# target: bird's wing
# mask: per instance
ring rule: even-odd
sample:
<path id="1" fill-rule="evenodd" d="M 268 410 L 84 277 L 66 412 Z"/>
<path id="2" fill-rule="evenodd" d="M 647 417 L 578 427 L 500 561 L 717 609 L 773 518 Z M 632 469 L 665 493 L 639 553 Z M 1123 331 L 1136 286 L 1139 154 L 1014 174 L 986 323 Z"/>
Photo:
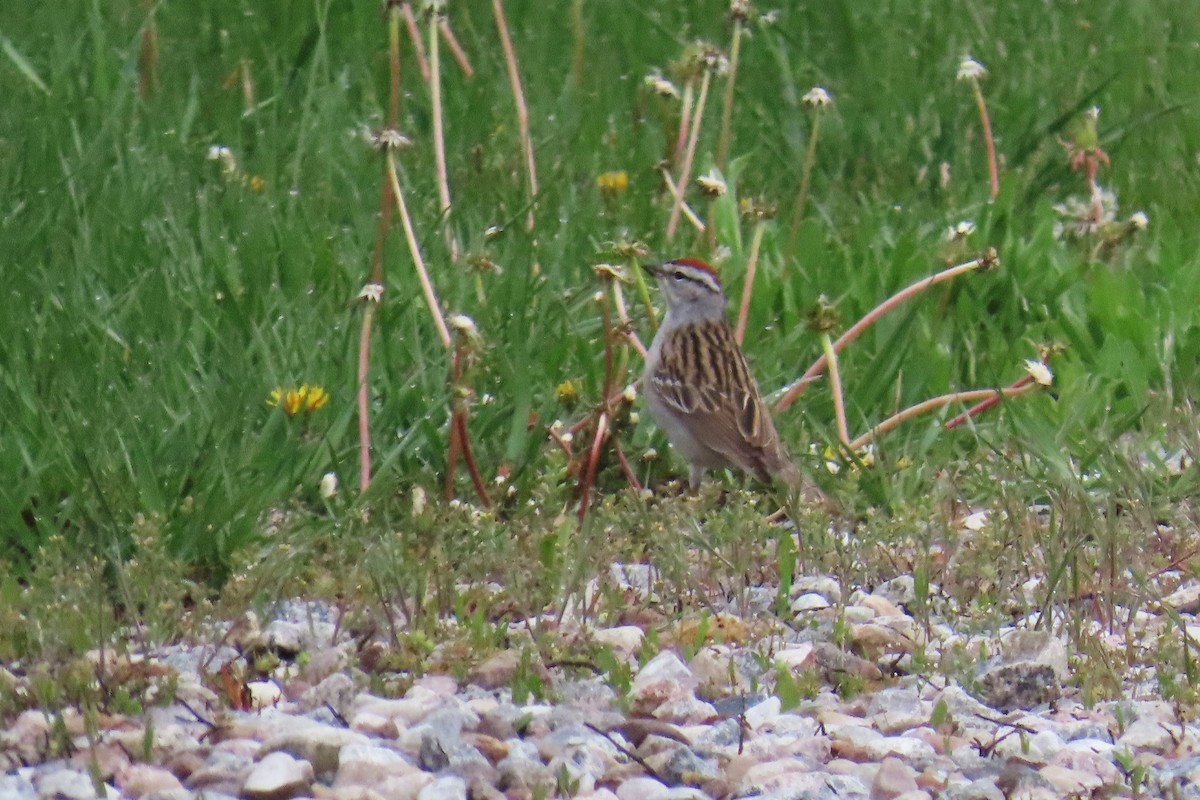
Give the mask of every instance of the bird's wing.
<path id="1" fill-rule="evenodd" d="M 764 407 L 755 382 L 729 325 L 723 322 L 681 326 L 665 340 L 659 365 L 651 378 L 665 403 L 679 413 L 688 415 L 705 445 L 749 469 L 761 472 L 760 458 L 754 458 L 755 464 L 747 463 L 746 450 L 761 451 L 772 448 L 776 439 L 775 430 L 769 414 Z"/>

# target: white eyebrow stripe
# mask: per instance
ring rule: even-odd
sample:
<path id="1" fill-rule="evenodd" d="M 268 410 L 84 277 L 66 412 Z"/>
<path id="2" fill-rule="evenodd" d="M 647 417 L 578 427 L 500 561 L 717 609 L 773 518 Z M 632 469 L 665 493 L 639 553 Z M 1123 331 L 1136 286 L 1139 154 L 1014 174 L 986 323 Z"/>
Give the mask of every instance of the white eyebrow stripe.
<path id="1" fill-rule="evenodd" d="M 702 283 L 711 291 L 715 293 L 721 293 L 722 289 L 720 284 L 714 276 L 707 271 L 686 265 L 680 264 L 673 264 L 672 267 L 679 272 L 696 281 Z"/>

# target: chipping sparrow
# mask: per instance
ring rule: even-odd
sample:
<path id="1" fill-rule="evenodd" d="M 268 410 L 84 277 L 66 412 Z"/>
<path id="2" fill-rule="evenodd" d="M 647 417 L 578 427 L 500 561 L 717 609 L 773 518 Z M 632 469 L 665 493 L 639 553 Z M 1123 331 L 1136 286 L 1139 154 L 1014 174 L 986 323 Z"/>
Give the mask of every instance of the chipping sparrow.
<path id="1" fill-rule="evenodd" d="M 726 298 L 718 276 L 708 264 L 698 259 L 683 258 L 643 268 L 656 278 L 667 304 L 666 314 L 647 353 L 642 383 L 648 409 L 673 446 L 689 464 L 689 484 L 694 491 L 709 467 L 731 467 L 748 471 L 766 483 L 775 475 L 791 485 L 799 485 L 801 476 L 786 454 L 726 315 Z"/>

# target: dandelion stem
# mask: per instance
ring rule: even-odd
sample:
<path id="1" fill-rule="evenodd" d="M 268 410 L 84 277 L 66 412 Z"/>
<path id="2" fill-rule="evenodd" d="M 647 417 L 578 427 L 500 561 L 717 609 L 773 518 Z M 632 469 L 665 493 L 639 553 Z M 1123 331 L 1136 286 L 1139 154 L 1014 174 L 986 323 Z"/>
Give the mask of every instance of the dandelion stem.
<path id="1" fill-rule="evenodd" d="M 523 91 L 515 53 L 508 27 L 502 0 L 493 0 L 493 5 L 498 33 L 501 43 L 516 107 L 517 119 L 523 154 L 527 169 L 531 202 L 527 220 L 527 230 L 533 231 L 535 225 L 533 205 L 539 193 L 533 147 L 529 125 L 528 111 Z"/>
<path id="2" fill-rule="evenodd" d="M 676 162 L 679 156 L 684 150 L 686 145 L 695 95 L 695 77 L 689 76 L 685 82 L 683 96 L 681 101 L 680 124 L 672 155 L 672 163 Z"/>
<path id="3" fill-rule="evenodd" d="M 834 407 L 836 423 L 839 439 L 843 444 L 849 446 L 849 439 L 844 400 L 837 355 L 828 332 L 822 331 L 820 339 L 825 356 L 831 383 L 831 391 Z"/>
<path id="4" fill-rule="evenodd" d="M 466 78 L 473 77 L 474 71 L 465 52 L 449 25 L 448 20 L 441 18 L 438 23 L 439 32 L 449 48 L 453 57 Z"/>
<path id="5" fill-rule="evenodd" d="M 990 198 L 995 200 L 999 192 L 999 185 L 998 170 L 995 146 L 989 115 L 983 95 L 979 79 L 972 79 L 971 82 L 974 96 L 980 117 L 984 138 L 989 174 Z"/>
<path id="6" fill-rule="evenodd" d="M 1001 397 L 994 395 L 983 400 L 944 424 L 945 430 L 951 430 L 961 425 L 970 419 L 998 404 Z M 1006 388 L 1010 389 L 1020 389 L 1036 380 L 1030 375 L 1025 375 Z"/>
<path id="7" fill-rule="evenodd" d="M 720 134 L 717 157 L 717 168 L 724 173 L 726 167 L 730 145 L 731 129 L 735 90 L 742 34 L 742 19 L 738 17 L 733 20 L 733 29 L 729 60 L 729 69 L 726 81 Z"/>
<path id="8" fill-rule="evenodd" d="M 460 429 L 460 442 L 465 463 L 480 501 L 484 508 L 490 509 L 492 505 L 482 478 L 474 457 L 467 431 L 467 416 L 465 411 L 459 411 L 457 418 L 458 425 Z"/>
<path id="9" fill-rule="evenodd" d="M 906 300 L 937 284 L 954 278 L 961 274 L 981 268 L 995 265 L 999 261 L 992 250 L 986 256 L 944 270 L 914 283 L 893 295 L 870 311 L 837 339 L 833 345 L 834 353 L 839 352 L 879 318 Z M 776 404 L 776 409 L 782 411 L 789 407 L 813 379 L 825 369 L 827 357 L 822 354 L 797 381 L 792 384 Z"/>
<path id="10" fill-rule="evenodd" d="M 407 242 L 422 288 L 426 300 L 442 343 L 448 350 L 452 345 L 452 340 L 423 260 L 399 182 L 393 153 L 389 151 L 387 155 L 388 174 Z"/>
<path id="11" fill-rule="evenodd" d="M 430 19 L 429 36 L 431 105 L 432 111 L 435 166 L 439 200 L 439 211 L 446 228 L 447 244 L 450 250 L 452 260 L 457 261 L 459 256 L 457 244 L 449 223 L 449 216 L 451 208 L 451 199 L 449 190 L 445 149 L 438 25 L 438 14 L 433 14 Z"/>
<path id="12" fill-rule="evenodd" d="M 611 282 L 614 304 L 617 311 L 618 318 L 622 325 L 626 338 L 644 359 L 648 353 L 644 345 L 633 328 L 627 310 L 622 288 L 618 281 L 614 280 Z"/>
<path id="13" fill-rule="evenodd" d="M 365 493 L 369 488 L 371 480 L 371 445 L 369 421 L 369 408 L 368 385 L 370 340 L 377 304 L 367 300 L 360 333 L 358 360 L 357 408 L 358 414 L 360 485 L 360 493 Z"/>
<path id="14" fill-rule="evenodd" d="M 711 82 L 712 70 L 706 69 L 703 75 L 689 134 L 688 143 L 678 181 L 675 185 L 676 191 L 666 233 L 667 240 L 672 241 L 679 222 L 684 192 L 690 180 L 702 117 L 704 112 L 708 92 Z"/>
<path id="15" fill-rule="evenodd" d="M 146 18 L 141 31 L 139 53 L 137 67 L 139 97 L 146 97 L 154 93 L 158 84 L 157 70 L 158 32 L 155 11 L 158 0 L 145 0 Z"/>
<path id="16" fill-rule="evenodd" d="M 394 129 L 399 127 L 400 64 L 400 22 L 402 18 L 402 10 L 399 6 L 391 5 L 388 10 L 389 64 L 389 97 L 388 126 Z"/>
<path id="17" fill-rule="evenodd" d="M 1038 384 L 1031 382 L 1024 385 L 997 389 L 983 389 L 962 391 L 943 395 L 928 399 L 903 410 L 881 422 L 869 431 L 848 444 L 850 450 L 857 450 L 882 434 L 888 432 L 902 423 L 925 412 L 958 402 L 967 403 L 991 398 L 997 401 L 1001 399 L 1011 399 L 1036 388 Z"/>
<path id="18" fill-rule="evenodd" d="M 704 233 L 706 229 L 706 225 L 695 213 L 685 201 L 680 201 L 683 215 L 696 229 L 700 233 Z M 663 167 L 662 172 L 664 179 L 666 185 L 673 198 L 678 199 L 682 197 L 675 185 L 674 180 L 667 170 Z"/>
<path id="19" fill-rule="evenodd" d="M 736 342 L 740 345 L 744 340 L 757 263 L 766 226 L 764 221 L 760 220 L 756 224 L 751 242 L 750 252 L 748 257 L 735 333 Z"/>
<path id="20" fill-rule="evenodd" d="M 246 58 L 242 58 L 239 66 L 244 108 L 244 115 L 249 115 L 254 112 L 255 104 L 255 92 L 250 60 Z"/>
<path id="21" fill-rule="evenodd" d="M 573 40 L 572 63 L 570 78 L 570 86 L 577 90 L 581 86 L 586 65 L 586 34 L 584 25 L 583 6 L 583 0 L 575 0 L 572 4 L 572 36 Z"/>
<path id="22" fill-rule="evenodd" d="M 816 150 L 823 113 L 823 107 L 819 105 L 813 108 L 813 122 L 810 134 L 801 176 L 801 180 L 793 210 L 789 231 L 787 248 L 785 252 L 785 268 L 790 270 L 795 256 L 799 228 L 802 221 L 810 189 L 812 173 L 815 165 Z"/>
<path id="23" fill-rule="evenodd" d="M 608 431 L 608 413 L 603 411 L 598 415 L 596 431 L 581 480 L 581 495 L 578 513 L 578 521 L 581 526 L 586 518 L 590 500 L 590 491 L 594 481 L 601 448 Z"/>
<path id="24" fill-rule="evenodd" d="M 633 489 L 640 493 L 643 487 L 637 478 L 625 454 L 618 441 L 614 439 L 613 446 L 618 458 L 619 462 L 627 480 Z"/>
<path id="25" fill-rule="evenodd" d="M 418 66 L 423 82 L 427 84 L 431 81 L 430 68 L 419 27 L 410 3 L 405 1 L 401 6 L 401 11 L 409 37 L 413 44 Z"/>

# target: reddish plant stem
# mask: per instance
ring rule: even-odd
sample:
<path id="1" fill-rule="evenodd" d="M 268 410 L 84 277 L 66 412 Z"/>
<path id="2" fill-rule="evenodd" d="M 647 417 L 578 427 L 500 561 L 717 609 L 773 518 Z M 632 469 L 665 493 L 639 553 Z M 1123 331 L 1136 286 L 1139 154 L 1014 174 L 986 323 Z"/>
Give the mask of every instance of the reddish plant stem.
<path id="1" fill-rule="evenodd" d="M 440 34 L 450 50 L 453 58 L 466 78 L 474 77 L 474 71 L 465 52 L 449 25 L 448 20 L 440 19 L 438 25 Z"/>
<path id="2" fill-rule="evenodd" d="M 625 475 L 632 488 L 636 491 L 641 492 L 643 487 L 633 471 L 631 466 L 618 441 L 614 439 L 613 444 L 615 450 L 620 464 Z"/>
<path id="3" fill-rule="evenodd" d="M 410 3 L 406 2 L 401 5 L 401 11 L 409 37 L 413 44 L 420 74 L 424 83 L 428 84 L 431 78 L 429 65 L 419 27 Z"/>
<path id="4" fill-rule="evenodd" d="M 984 257 L 952 267 L 916 282 L 898 292 L 877 306 L 856 323 L 833 343 L 834 352 L 839 352 L 874 322 L 899 304 L 937 284 L 954 278 L 961 274 L 981 268 L 995 265 L 999 261 L 992 250 Z M 825 369 L 827 361 L 823 353 L 797 381 L 792 384 L 776 404 L 776 409 L 782 411 L 789 407 L 805 389 L 810 382 Z"/>
<path id="5" fill-rule="evenodd" d="M 1027 384 L 1019 388 L 985 389 L 961 391 L 928 399 L 903 410 L 883 421 L 866 433 L 849 443 L 848 448 L 853 451 L 863 447 L 877 436 L 889 431 L 905 421 L 928 411 L 956 402 L 973 402 L 991 397 L 1010 399 L 1033 389 L 1038 384 Z"/>
<path id="6" fill-rule="evenodd" d="M 608 411 L 603 411 L 598 415 L 596 431 L 585 467 L 584 473 L 581 477 L 581 495 L 578 513 L 578 521 L 581 526 L 586 517 L 590 499 L 590 491 L 595 477 L 599 456 L 608 428 Z"/>
<path id="7" fill-rule="evenodd" d="M 998 167 L 995 146 L 990 119 L 978 79 L 972 81 L 975 99 L 982 125 L 989 172 L 990 198 L 995 201 L 999 191 Z"/>
<path id="8" fill-rule="evenodd" d="M 492 505 L 474 457 L 467 429 L 467 413 L 465 409 L 457 411 L 457 420 L 460 431 L 460 439 L 463 457 L 480 501 L 484 508 L 490 509 Z"/>
<path id="9" fill-rule="evenodd" d="M 951 430 L 963 424 L 969 419 L 978 415 L 998 404 L 1000 398 L 997 394 L 985 399 L 943 424 L 946 430 Z M 1020 389 L 1033 382 L 1034 378 L 1030 375 L 1025 375 L 1006 388 L 1013 389 Z"/>

